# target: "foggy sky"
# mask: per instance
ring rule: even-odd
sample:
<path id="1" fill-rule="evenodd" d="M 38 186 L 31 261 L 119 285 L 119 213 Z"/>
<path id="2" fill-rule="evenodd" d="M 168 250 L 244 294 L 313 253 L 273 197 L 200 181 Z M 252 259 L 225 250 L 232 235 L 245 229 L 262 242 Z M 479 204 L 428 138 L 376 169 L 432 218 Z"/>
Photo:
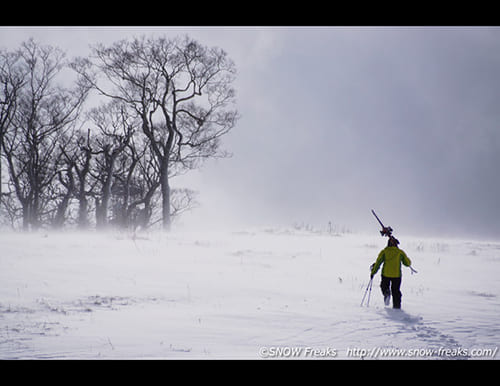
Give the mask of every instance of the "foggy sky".
<path id="1" fill-rule="evenodd" d="M 190 187 L 199 191 L 200 207 L 181 220 L 185 225 L 200 224 L 231 227 L 289 225 L 302 222 L 325 228 L 328 221 L 358 231 L 378 231 L 378 225 L 370 212 L 373 207 L 386 223 L 394 228 L 396 236 L 410 234 L 500 237 L 500 33 L 500 28 L 470 27 L 214 27 L 210 28 L 66 27 L 0 27 L 0 47 L 12 49 L 31 36 L 40 42 L 61 47 L 69 57 L 89 54 L 88 45 L 98 42 L 107 44 L 122 38 L 151 34 L 173 36 L 186 33 L 204 44 L 223 48 L 236 63 L 238 75 L 235 85 L 241 118 L 234 130 L 223 139 L 224 149 L 233 153 L 233 158 L 208 161 L 203 168 L 171 182 L 172 187 Z"/>

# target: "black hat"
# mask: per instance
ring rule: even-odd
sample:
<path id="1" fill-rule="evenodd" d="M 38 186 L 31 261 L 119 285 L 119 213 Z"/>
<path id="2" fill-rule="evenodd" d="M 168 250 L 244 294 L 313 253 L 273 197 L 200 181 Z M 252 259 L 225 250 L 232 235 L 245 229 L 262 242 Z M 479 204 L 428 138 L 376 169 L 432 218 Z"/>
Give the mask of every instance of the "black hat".
<path id="1" fill-rule="evenodd" d="M 388 242 L 388 246 L 391 247 L 397 247 L 399 243 L 399 242 L 395 237 L 391 235 L 389 238 Z"/>

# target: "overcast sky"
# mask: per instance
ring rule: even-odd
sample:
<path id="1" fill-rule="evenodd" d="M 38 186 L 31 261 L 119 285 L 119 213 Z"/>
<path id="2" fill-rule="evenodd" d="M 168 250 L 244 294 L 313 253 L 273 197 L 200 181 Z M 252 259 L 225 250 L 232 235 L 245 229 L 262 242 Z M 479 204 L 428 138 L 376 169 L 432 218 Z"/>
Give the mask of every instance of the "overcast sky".
<path id="1" fill-rule="evenodd" d="M 234 130 L 224 138 L 224 148 L 233 153 L 233 158 L 210 161 L 201 169 L 172 182 L 172 187 L 190 187 L 199 191 L 200 207 L 184 218 L 184 224 L 208 223 L 218 226 L 226 224 L 239 229 L 246 226 L 287 226 L 302 222 L 326 229 L 328 221 L 358 231 L 379 230 L 370 212 L 373 207 L 386 223 L 394 228 L 396 235 L 423 234 L 500 237 L 500 29 L 480 27 L 221 27 L 200 28 L 78 27 L 0 27 L 0 47 L 12 49 L 31 36 L 41 43 L 61 47 L 69 57 L 89 54 L 89 45 L 98 42 L 108 44 L 119 39 L 146 34 L 173 36 L 185 33 L 207 45 L 222 47 L 236 63 L 239 74 L 235 84 L 241 118 Z"/>

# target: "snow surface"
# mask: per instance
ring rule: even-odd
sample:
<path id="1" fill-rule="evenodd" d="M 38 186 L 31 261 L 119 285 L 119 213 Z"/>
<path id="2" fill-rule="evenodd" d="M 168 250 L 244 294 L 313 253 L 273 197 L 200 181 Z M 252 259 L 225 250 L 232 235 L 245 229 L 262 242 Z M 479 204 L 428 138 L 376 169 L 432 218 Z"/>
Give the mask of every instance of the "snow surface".
<path id="1" fill-rule="evenodd" d="M 420 239 L 397 236 L 419 274 L 413 274 L 403 266 L 402 311 L 385 306 L 379 289 L 380 273 L 375 277 L 369 307 L 359 306 L 369 279 L 369 267 L 387 241 L 381 237 L 355 234 L 334 235 L 285 229 L 260 229 L 237 232 L 192 233 L 182 232 L 144 234 L 136 238 L 124 233 L 4 233 L 0 235 L 0 359 L 61 358 L 91 359 L 98 358 L 127 359 L 147 358 L 198 359 L 322 358 L 349 359 L 457 359 L 496 359 L 500 336 L 500 242 Z"/>

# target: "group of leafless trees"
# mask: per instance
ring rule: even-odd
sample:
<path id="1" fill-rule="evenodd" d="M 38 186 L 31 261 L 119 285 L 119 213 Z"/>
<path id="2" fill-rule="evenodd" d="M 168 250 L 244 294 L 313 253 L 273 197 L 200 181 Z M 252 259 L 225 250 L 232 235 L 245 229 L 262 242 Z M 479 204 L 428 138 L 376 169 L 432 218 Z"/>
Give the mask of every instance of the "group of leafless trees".
<path id="1" fill-rule="evenodd" d="M 171 39 L 146 37 L 118 41 L 106 47 L 100 44 L 92 46 L 90 56 L 67 60 L 64 52 L 57 48 L 38 44 L 31 38 L 14 51 L 0 50 L 0 221 L 15 228 L 30 229 L 71 226 L 81 228 L 114 226 L 128 228 L 147 227 L 158 223 L 168 231 L 174 217 L 193 205 L 194 192 L 188 189 L 171 189 L 171 179 L 197 167 L 206 158 L 227 156 L 220 148 L 220 138 L 234 127 L 239 115 L 234 108 L 235 92 L 232 86 L 235 76 L 235 66 L 222 49 L 206 47 L 186 36 Z"/>

